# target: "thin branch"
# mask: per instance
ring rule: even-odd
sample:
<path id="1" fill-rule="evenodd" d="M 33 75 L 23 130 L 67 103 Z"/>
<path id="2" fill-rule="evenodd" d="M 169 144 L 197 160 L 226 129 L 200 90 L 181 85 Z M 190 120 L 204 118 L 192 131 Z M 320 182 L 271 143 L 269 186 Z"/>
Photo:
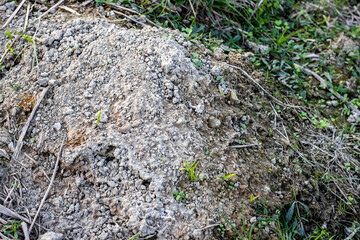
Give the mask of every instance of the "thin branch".
<path id="1" fill-rule="evenodd" d="M 271 98 L 279 104 L 283 106 L 294 108 L 301 108 L 298 106 L 294 106 L 286 104 L 282 102 L 272 95 L 266 90 L 257 82 L 244 70 L 241 68 L 237 66 L 226 63 L 228 66 L 239 70 L 248 78 L 260 89 L 264 92 Z"/>
<path id="2" fill-rule="evenodd" d="M 336 92 L 331 88 L 328 85 L 327 87 L 326 81 L 322 78 L 316 73 L 312 71 L 311 70 L 297 64 L 293 64 L 296 66 L 311 74 L 313 76 L 325 87 L 334 95 L 342 101 L 346 103 L 346 104 L 351 110 L 357 114 L 357 121 L 360 117 L 360 111 L 343 97 L 343 96 Z"/>
<path id="3" fill-rule="evenodd" d="M 42 199 L 38 209 L 34 218 L 30 226 L 29 230 L 29 234 L 30 234 L 33 227 L 39 214 L 42 207 L 49 193 L 54 181 L 58 167 L 62 152 L 65 140 L 65 136 L 67 135 L 64 135 L 61 145 L 58 155 L 55 165 L 52 177 L 48 187 Z"/>
<path id="4" fill-rule="evenodd" d="M 137 23 L 143 26 L 147 26 L 145 24 L 140 22 L 125 14 L 118 11 L 113 10 L 115 11 L 113 12 L 119 15 L 123 16 L 131 20 L 132 21 Z"/>
<path id="5" fill-rule="evenodd" d="M 61 0 L 53 6 L 40 16 L 40 18 L 44 17 L 46 15 L 51 11 L 63 3 L 65 0 Z"/>
<path id="6" fill-rule="evenodd" d="M 352 239 L 355 235 L 360 229 L 360 227 L 357 228 L 353 230 L 355 231 L 351 231 L 353 232 L 346 238 L 343 240 L 348 240 Z"/>
<path id="7" fill-rule="evenodd" d="M 221 224 L 214 224 L 207 226 L 200 229 L 199 230 L 203 231 L 207 229 L 219 226 Z"/>
<path id="8" fill-rule="evenodd" d="M 258 144 L 250 144 L 246 145 L 234 145 L 229 147 L 232 148 L 236 148 L 234 149 L 244 148 L 256 146 L 258 146 Z"/>
<path id="9" fill-rule="evenodd" d="M 23 223 L 22 221 L 21 226 L 24 234 L 25 240 L 30 240 L 29 234 L 28 230 L 27 225 L 24 221 Z"/>
<path id="10" fill-rule="evenodd" d="M 31 4 L 29 4 L 27 8 L 26 16 L 25 17 L 24 32 L 26 32 L 26 28 L 27 28 L 28 21 L 30 10 Z"/>
<path id="11" fill-rule="evenodd" d="M 8 19 L 5 23 L 1 28 L 2 29 L 4 29 L 11 21 L 15 16 L 17 13 L 19 11 L 26 1 L 27 0 L 23 0 L 18 6 Z"/>
<path id="12" fill-rule="evenodd" d="M 21 133 L 14 152 L 12 159 L 10 162 L 10 166 L 12 163 L 11 161 L 17 160 L 23 145 L 23 141 L 26 134 L 27 130 L 30 125 L 31 121 L 35 115 L 36 111 L 39 106 L 41 102 L 45 96 L 50 87 L 48 87 L 44 89 L 40 97 L 37 101 L 23 129 Z"/>
<path id="13" fill-rule="evenodd" d="M 0 213 L 1 213 L 10 217 L 19 219 L 24 221 L 28 223 L 30 223 L 30 222 L 27 218 L 23 217 L 15 212 L 6 207 L 1 204 L 0 205 Z"/>

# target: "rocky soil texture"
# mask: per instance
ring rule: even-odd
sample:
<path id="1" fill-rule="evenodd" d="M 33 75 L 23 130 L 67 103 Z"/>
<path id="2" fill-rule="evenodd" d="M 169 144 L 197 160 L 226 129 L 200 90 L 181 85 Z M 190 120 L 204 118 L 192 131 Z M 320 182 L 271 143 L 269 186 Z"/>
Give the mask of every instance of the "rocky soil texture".
<path id="1" fill-rule="evenodd" d="M 27 31 L 33 42 L 20 37 L 13 48 L 14 53 L 6 56 L 0 78 L 1 100 L 0 109 L 1 179 L 3 187 L 0 203 L 29 219 L 33 218 L 50 180 L 63 137 L 66 138 L 58 172 L 49 195 L 41 211 L 31 237 L 50 232 L 58 233 L 49 236 L 67 239 L 127 239 L 135 235 L 141 235 L 140 239 L 224 239 L 232 237 L 217 230 L 218 224 L 225 223 L 221 213 L 238 228 L 243 214 L 247 224 L 254 223 L 259 214 L 257 205 L 249 203 L 250 195 L 258 196 L 259 203 L 271 210 L 293 200 L 292 186 L 301 201 L 307 203 L 320 221 L 330 224 L 333 214 L 331 206 L 324 207 L 334 196 L 321 199 L 323 188 L 307 178 L 315 166 L 311 164 L 304 166 L 298 162 L 322 155 L 321 151 L 304 155 L 292 147 L 292 132 L 298 132 L 320 149 L 327 142 L 315 142 L 322 133 L 309 127 L 298 117 L 300 108 L 278 104 L 246 76 L 225 62 L 244 68 L 259 85 L 264 77 L 252 69 L 249 59 L 251 54 L 226 55 L 220 51 L 212 53 L 200 45 L 189 42 L 178 32 L 150 27 L 139 29 L 123 28 L 104 19 L 92 17 L 74 17 L 61 13 L 51 14 L 39 22 L 32 12 Z M 14 159 L 13 154 L 21 131 L 45 88 L 47 92 L 29 126 L 19 158 Z M 22 32 L 26 7 L 22 9 L 9 28 Z M 0 12 L 3 22 L 14 11 L 14 4 L 1 2 Z M 277 239 L 276 228 L 269 226 L 261 230 L 261 239 Z M 193 180 L 183 168 L 185 163 L 197 163 Z M 3 30 L 0 34 L 0 47 L 12 42 Z M 224 182 L 217 179 L 225 174 L 237 174 Z M 1 47 L 0 56 L 9 48 Z M 38 16 L 47 9 L 38 8 Z M 182 190 L 185 195 L 176 198 Z M 231 227 L 226 225 L 227 232 L 231 232 Z M 12 187 L 13 182 L 21 187 Z M 254 235 L 260 230 L 255 228 Z"/>

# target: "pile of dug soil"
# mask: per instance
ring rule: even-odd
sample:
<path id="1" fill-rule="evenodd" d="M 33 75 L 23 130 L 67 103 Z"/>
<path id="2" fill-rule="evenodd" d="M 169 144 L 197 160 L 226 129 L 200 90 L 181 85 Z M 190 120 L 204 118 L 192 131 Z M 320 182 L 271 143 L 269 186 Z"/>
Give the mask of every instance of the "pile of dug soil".
<path id="1" fill-rule="evenodd" d="M 12 194 L 17 201 L 7 202 L 7 206 L 22 214 L 28 208 L 28 216 L 34 216 L 49 182 L 63 136 L 67 136 L 59 170 L 49 196 L 41 211 L 39 233 L 51 231 L 61 234 L 67 239 L 127 239 L 139 233 L 143 239 L 211 239 L 225 237 L 214 227 L 224 222 L 219 211 L 239 228 L 244 200 L 248 200 L 252 194 L 263 202 L 270 201 L 270 209 L 293 200 L 292 185 L 303 192 L 303 200 L 317 209 L 326 202 L 314 202 L 320 188 L 299 173 L 298 168 L 292 161 L 300 157 L 293 151 L 287 151 L 289 143 L 283 135 L 271 130 L 273 126 L 282 132 L 304 127 L 302 123 L 293 122 L 291 128 L 286 127 L 271 116 L 272 108 L 266 95 L 251 84 L 248 80 L 223 62 L 227 56 L 220 52 L 213 54 L 202 46 L 185 40 L 179 32 L 147 27 L 143 29 L 126 29 L 99 18 L 71 18 L 66 15 L 58 14 L 40 22 L 30 20 L 29 34 L 37 32 L 34 45 L 20 38 L 22 52 L 17 56 L 9 55 L 0 76 L 1 102 L 1 145 L 5 153 L 1 162 L 3 185 L 8 186 L 17 181 L 21 187 L 21 193 L 15 189 Z M 44 89 L 49 89 L 29 126 L 20 157 L 10 165 L 7 159 L 11 158 L 20 132 Z M 196 181 L 192 181 L 188 173 L 181 169 L 186 162 L 190 164 L 198 162 L 194 174 L 200 171 Z M 254 223 L 255 207 L 246 202 L 244 217 L 247 223 Z M 250 71 L 245 56 L 236 55 L 229 58 L 232 62 Z M 262 230 L 263 239 L 275 238 L 277 229 L 267 227 Z M 216 177 L 225 174 L 237 174 L 229 181 L 221 181 Z M 4 33 L 0 33 L 0 45 L 5 46 L 9 39 Z M 289 109 L 288 119 L 299 115 L 294 109 Z M 173 191 L 184 192 L 184 197 L 176 199 Z M 253 78 L 262 78 L 260 73 L 253 71 Z M 6 194 L 1 199 L 3 205 Z M 325 219 L 331 217 L 323 213 Z M 233 147 L 240 144 L 245 147 Z"/>

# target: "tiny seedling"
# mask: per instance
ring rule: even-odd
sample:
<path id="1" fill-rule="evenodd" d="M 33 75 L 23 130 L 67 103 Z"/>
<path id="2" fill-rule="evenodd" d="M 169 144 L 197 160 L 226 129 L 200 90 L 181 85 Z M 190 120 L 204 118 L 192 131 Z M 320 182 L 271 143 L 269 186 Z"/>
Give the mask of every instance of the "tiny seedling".
<path id="1" fill-rule="evenodd" d="M 15 85 L 11 83 L 10 82 L 10 87 L 16 92 L 20 91 L 22 88 L 23 87 L 19 85 Z"/>
<path id="2" fill-rule="evenodd" d="M 232 177 L 236 176 L 236 174 L 235 173 L 226 175 L 224 172 L 222 177 L 217 176 L 215 176 L 223 182 Z"/>
<path id="3" fill-rule="evenodd" d="M 233 183 L 235 182 L 230 182 L 228 187 L 229 189 L 233 189 L 235 184 Z"/>
<path id="4" fill-rule="evenodd" d="M 213 154 L 213 152 L 207 150 L 205 154 L 210 156 L 211 158 Z"/>
<path id="5" fill-rule="evenodd" d="M 188 194 L 185 194 L 184 191 L 180 191 L 180 192 L 175 190 L 174 192 L 173 190 L 173 195 L 176 200 L 179 201 L 186 201 L 188 198 Z"/>
<path id="6" fill-rule="evenodd" d="M 260 196 L 254 196 L 252 193 L 251 195 L 250 200 L 250 204 L 252 202 Z"/>
<path id="7" fill-rule="evenodd" d="M 224 97 L 225 93 L 221 88 L 220 85 L 218 88 L 222 97 L 223 95 Z"/>
<path id="8" fill-rule="evenodd" d="M 197 181 L 197 178 L 200 172 L 199 170 L 195 175 L 195 172 L 194 171 L 199 162 L 195 162 L 190 165 L 187 161 L 186 159 L 184 166 L 183 164 L 183 168 L 180 169 L 183 170 L 184 170 L 189 173 L 190 179 L 194 181 Z"/>
<path id="9" fill-rule="evenodd" d="M 102 111 L 102 109 L 101 109 L 97 117 L 97 125 L 99 125 Z"/>
<path id="10" fill-rule="evenodd" d="M 193 56 L 192 60 L 194 67 L 201 67 L 203 65 L 201 61 L 198 59 L 199 55 L 198 53 L 192 53 L 192 58 Z"/>
<path id="11" fill-rule="evenodd" d="M 5 33 L 10 39 L 11 41 L 13 37 L 9 29 L 9 26 L 7 26 L 7 31 Z"/>
<path id="12" fill-rule="evenodd" d="M 305 120 L 307 119 L 307 113 L 306 112 L 302 112 L 299 114 L 300 118 L 301 118 Z"/>
<path id="13" fill-rule="evenodd" d="M 223 83 L 224 82 L 224 78 L 219 76 L 215 79 L 218 81 L 220 81 L 220 83 Z"/>
<path id="14" fill-rule="evenodd" d="M 136 235 L 128 239 L 129 240 L 133 240 L 138 238 L 142 236 L 139 234 Z"/>
<path id="15" fill-rule="evenodd" d="M 225 226 L 221 224 L 220 224 L 217 229 L 222 235 L 225 234 Z"/>
<path id="16" fill-rule="evenodd" d="M 11 225 L 7 225 L 3 226 L 3 230 L 5 230 L 4 235 L 11 236 L 10 234 L 13 234 L 13 238 L 18 239 L 18 235 L 17 231 L 19 228 L 22 222 L 22 220 L 20 220 L 17 224 L 16 221 L 12 220 L 12 221 Z"/>

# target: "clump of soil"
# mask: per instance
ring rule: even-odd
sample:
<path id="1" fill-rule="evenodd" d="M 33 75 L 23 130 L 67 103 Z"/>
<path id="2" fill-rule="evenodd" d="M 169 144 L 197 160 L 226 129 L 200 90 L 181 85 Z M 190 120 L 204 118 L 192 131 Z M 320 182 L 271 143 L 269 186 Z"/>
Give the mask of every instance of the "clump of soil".
<path id="1" fill-rule="evenodd" d="M 319 221 L 329 221 L 336 212 L 318 212 L 334 197 L 321 194 L 326 191 L 310 178 L 313 166 L 301 166 L 299 161 L 303 156 L 292 149 L 293 133 L 312 134 L 307 122 L 300 121 L 297 108 L 280 107 L 268 102 L 270 98 L 224 61 L 228 61 L 247 70 L 260 82 L 262 75 L 252 69 L 245 57 L 240 55 L 227 56 L 220 51 L 214 54 L 202 47 L 186 41 L 179 32 L 147 27 L 143 29 L 126 29 L 102 19 L 85 17 L 74 18 L 58 14 L 40 23 L 36 39 L 36 51 L 24 41 L 20 61 L 14 62 L 11 55 L 6 59 L 7 63 L 1 74 L 0 88 L 2 93 L 1 116 L 7 120 L 1 121 L 2 135 L 1 142 L 3 150 L 11 157 L 20 131 L 44 88 L 50 88 L 29 128 L 20 157 L 13 165 L 7 166 L 8 160 L 3 161 L 3 184 L 10 186 L 15 180 L 20 183 L 22 191 L 13 190 L 12 197 L 21 201 L 8 203 L 8 207 L 20 212 L 27 208 L 30 216 L 34 216 L 52 173 L 62 137 L 66 135 L 66 145 L 51 193 L 42 209 L 40 219 L 40 232 L 53 231 L 62 234 L 67 239 L 127 239 L 139 233 L 143 239 L 209 239 L 231 237 L 231 226 L 226 226 L 227 234 L 222 234 L 212 226 L 225 222 L 219 211 L 240 230 L 243 204 L 246 204 L 244 214 L 247 224 L 253 223 L 254 216 L 260 216 L 255 203 L 249 204 L 250 195 L 257 196 L 261 206 L 274 213 L 276 208 L 293 200 L 292 185 L 299 199 L 317 211 Z M 196 181 L 191 181 L 188 173 L 181 169 L 186 161 L 190 163 L 199 162 L 194 172 L 200 171 Z M 263 239 L 277 238 L 276 227 L 267 227 L 260 232 Z M 174 198 L 173 191 L 183 191 L 189 196 L 179 201 Z M 221 181 L 216 177 L 225 174 L 237 174 L 229 181 Z M 6 34 L 0 33 L 0 45 L 5 46 L 7 39 Z M 28 32 L 33 33 L 36 29 L 35 19 Z"/>

